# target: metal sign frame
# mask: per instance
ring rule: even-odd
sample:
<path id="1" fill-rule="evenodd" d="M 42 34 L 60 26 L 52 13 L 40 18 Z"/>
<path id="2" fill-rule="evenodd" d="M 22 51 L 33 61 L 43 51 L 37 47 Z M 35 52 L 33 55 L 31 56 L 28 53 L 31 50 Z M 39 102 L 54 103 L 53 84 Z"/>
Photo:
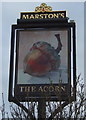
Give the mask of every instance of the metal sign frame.
<path id="1" fill-rule="evenodd" d="M 23 19 L 22 22 L 18 20 L 18 24 L 16 25 L 12 25 L 11 38 L 11 46 L 10 63 L 10 68 L 9 85 L 9 98 L 8 98 L 11 102 L 16 100 L 16 99 L 22 102 L 30 100 L 28 101 L 37 101 L 42 98 L 44 98 L 49 101 L 57 101 L 62 100 L 60 101 L 65 101 L 69 100 L 69 97 L 71 97 L 71 42 L 72 42 L 73 49 L 73 55 L 72 53 L 73 61 L 73 79 L 73 91 L 74 101 L 76 98 L 76 48 L 75 27 L 75 23 L 73 22 L 65 22 L 61 20 L 55 21 L 57 20 L 52 20 L 52 22 L 49 22 L 49 20 L 41 20 L 37 21 L 33 20 L 25 20 L 27 21 L 26 23 Z M 65 85 L 66 90 L 65 94 L 63 91 L 60 95 L 60 99 L 58 95 L 55 95 L 58 93 L 53 92 L 50 93 L 49 91 L 45 93 L 44 94 L 35 92 L 36 93 L 20 92 L 19 91 L 21 86 L 23 87 L 34 86 L 32 85 L 17 85 L 16 80 L 17 80 L 17 76 L 18 68 L 14 66 L 17 64 L 18 60 L 18 53 L 17 55 L 18 49 L 18 44 L 17 44 L 19 39 L 18 32 L 21 30 L 25 30 L 23 31 L 30 29 L 35 29 L 33 28 L 40 29 L 38 28 L 48 29 L 48 30 L 53 28 L 54 29 L 58 28 L 61 29 L 67 29 L 69 31 L 68 34 L 68 84 L 58 84 L 58 85 L 60 88 L 64 86 Z M 55 84 L 51 85 L 52 84 L 46 84 L 42 85 L 38 84 L 39 85 L 33 85 L 36 86 L 38 88 L 40 86 L 56 86 Z M 15 54 L 15 46 L 17 50 Z M 70 36 L 73 36 L 73 39 L 72 37 Z M 71 37 L 72 39 L 72 41 L 71 41 Z M 15 56 L 16 53 L 16 58 Z M 46 23 L 47 21 L 47 25 Z"/>

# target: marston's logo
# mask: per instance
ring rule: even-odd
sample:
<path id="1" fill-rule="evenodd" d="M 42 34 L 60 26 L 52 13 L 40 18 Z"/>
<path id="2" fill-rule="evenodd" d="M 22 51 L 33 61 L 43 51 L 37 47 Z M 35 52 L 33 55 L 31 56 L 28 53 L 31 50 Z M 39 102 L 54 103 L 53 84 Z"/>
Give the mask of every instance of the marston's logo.
<path id="1" fill-rule="evenodd" d="M 24 19 L 54 19 L 57 18 L 55 19 L 62 18 L 66 18 L 66 11 L 52 11 L 52 7 L 48 6 L 44 3 L 43 2 L 40 6 L 35 8 L 35 12 L 21 12 L 21 17 L 19 18 Z"/>

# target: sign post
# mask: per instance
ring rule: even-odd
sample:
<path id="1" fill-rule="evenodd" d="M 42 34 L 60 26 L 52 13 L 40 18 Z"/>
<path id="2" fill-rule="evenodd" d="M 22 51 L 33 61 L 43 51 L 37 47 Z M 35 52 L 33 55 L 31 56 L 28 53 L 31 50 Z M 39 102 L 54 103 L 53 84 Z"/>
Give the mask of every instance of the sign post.
<path id="1" fill-rule="evenodd" d="M 38 119 L 40 120 L 41 119 L 46 120 L 46 100 L 44 99 L 40 99 L 38 102 Z"/>
<path id="2" fill-rule="evenodd" d="M 73 101 L 74 99 L 75 101 L 76 93 L 76 61 L 76 52 L 75 31 L 75 22 L 68 22 L 68 18 L 66 15 L 66 11 L 52 11 L 52 8 L 44 3 L 43 3 L 38 7 L 36 7 L 35 12 L 22 12 L 20 16 L 20 19 L 17 20 L 17 24 L 16 25 L 12 25 L 11 40 L 11 46 L 10 67 L 9 88 L 9 101 L 13 102 L 18 101 L 18 103 L 21 102 L 35 101 L 38 102 L 38 110 L 39 114 L 38 115 L 40 119 L 40 116 L 46 118 L 46 101 L 69 101 L 69 97 L 73 96 Z M 74 89 L 73 94 L 74 95 L 72 95 L 71 90 L 72 81 Z M 71 79 L 73 75 L 73 82 Z M 20 103 L 19 106 L 21 106 Z"/>

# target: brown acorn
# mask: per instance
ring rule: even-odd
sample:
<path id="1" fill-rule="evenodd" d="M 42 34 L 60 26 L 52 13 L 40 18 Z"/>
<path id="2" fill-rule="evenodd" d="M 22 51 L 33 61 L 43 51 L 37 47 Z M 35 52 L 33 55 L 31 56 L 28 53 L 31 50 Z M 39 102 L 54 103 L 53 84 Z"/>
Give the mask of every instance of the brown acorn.
<path id="1" fill-rule="evenodd" d="M 60 59 L 60 55 L 58 55 L 61 50 L 62 46 L 60 38 L 60 35 L 59 34 L 55 34 L 56 37 L 58 41 L 58 45 L 57 49 L 53 49 L 55 48 L 53 47 L 48 43 L 43 41 L 41 41 L 34 43 L 29 52 L 24 59 L 24 73 L 31 74 L 29 75 L 36 76 L 40 76 L 45 75 L 49 72 L 51 71 L 58 70 L 59 67 L 61 62 Z"/>

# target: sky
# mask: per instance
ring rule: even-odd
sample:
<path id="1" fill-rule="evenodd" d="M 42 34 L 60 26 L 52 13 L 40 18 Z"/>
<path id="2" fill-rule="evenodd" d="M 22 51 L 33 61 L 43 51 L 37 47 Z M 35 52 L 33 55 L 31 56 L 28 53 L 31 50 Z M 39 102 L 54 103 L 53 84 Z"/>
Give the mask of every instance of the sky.
<path id="1" fill-rule="evenodd" d="M 0 106 L 2 103 L 1 99 L 2 91 L 2 27 L 0 27 L 0 34 L 1 32 L 0 39 L 0 57 L 1 55 L 0 64 L 0 72 L 1 70 L 0 75 Z M 0 26 L 2 26 L 2 21 L 1 23 L 2 17 L 2 4 L 0 2 Z M 0 116 L 1 118 L 1 114 Z"/>
<path id="2" fill-rule="evenodd" d="M 0 0 L 2 2 L 32 2 L 32 0 Z M 33 2 L 63 2 L 63 0 L 52 0 L 54 1 L 50 0 L 33 0 Z M 86 0 L 64 0 L 64 2 L 84 2 Z"/>
<path id="3" fill-rule="evenodd" d="M 85 48 L 86 42 L 85 37 L 86 39 L 86 34 L 85 34 L 84 35 L 84 64 L 85 62 L 86 60 L 86 54 L 85 50 L 86 52 L 86 46 Z M 86 76 L 86 71 L 85 73 L 86 69 L 86 65 L 85 63 L 84 65 L 84 77 L 85 89 L 85 97 L 86 95 L 86 78 L 85 80 Z M 86 23 L 85 25 L 86 19 L 86 13 L 85 15 L 86 12 L 84 12 L 84 34 L 85 32 L 86 30 Z M 84 7 L 84 11 L 86 11 L 86 3 L 85 1 Z"/>
<path id="4" fill-rule="evenodd" d="M 20 12 L 27 11 L 34 11 L 35 7 L 39 6 L 42 2 L 11 2 L 7 2 L 3 0 L 2 7 L 2 42 L 2 46 L 1 45 L 0 48 L 0 53 L 1 51 L 1 47 L 2 47 L 2 74 L 2 78 L 1 77 L 0 79 L 2 79 L 2 91 L 4 93 L 5 103 L 7 103 L 6 106 L 7 111 L 9 109 L 8 98 L 8 93 L 9 77 L 9 73 L 10 57 L 10 49 L 11 33 L 11 25 L 17 23 L 17 18 L 21 17 L 20 16 Z M 70 20 L 74 20 L 76 23 L 76 35 L 77 51 L 77 74 L 78 76 L 81 72 L 81 76 L 84 77 L 84 3 L 82 2 L 47 2 L 46 1 L 47 5 L 52 6 L 54 12 L 54 10 L 60 11 L 65 10 L 66 10 L 70 19 Z M 0 87 L 0 91 L 1 93 L 1 89 Z M 0 5 L 1 6 L 1 2 Z M 1 105 L 1 101 L 0 103 Z M 1 10 L 0 11 L 1 13 Z M 0 8 L 1 9 L 1 7 Z"/>

